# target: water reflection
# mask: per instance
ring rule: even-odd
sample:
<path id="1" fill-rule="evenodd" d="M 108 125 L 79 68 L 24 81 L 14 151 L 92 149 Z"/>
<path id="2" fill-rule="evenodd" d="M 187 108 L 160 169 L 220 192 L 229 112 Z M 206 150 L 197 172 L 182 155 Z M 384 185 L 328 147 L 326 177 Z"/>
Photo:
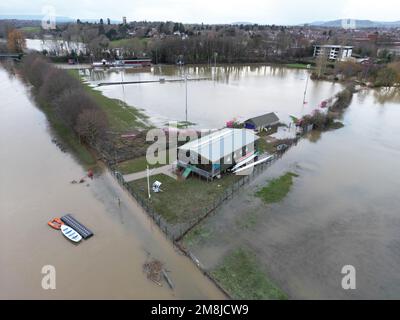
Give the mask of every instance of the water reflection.
<path id="1" fill-rule="evenodd" d="M 198 127 L 219 128 L 225 125 L 227 121 L 234 119 L 242 120 L 270 112 L 278 112 L 286 115 L 290 114 L 298 117 L 317 109 L 322 101 L 333 96 L 343 88 L 341 84 L 326 82 L 310 81 L 307 94 L 307 104 L 303 106 L 303 96 L 308 72 L 304 70 L 289 69 L 275 66 L 251 65 L 192 66 L 181 67 L 168 65 L 157 65 L 149 69 L 139 70 L 125 69 L 104 71 L 100 70 L 94 70 L 87 76 L 87 80 L 94 85 L 103 82 L 137 81 L 167 79 L 183 79 L 187 72 L 189 79 L 205 78 L 208 80 L 194 81 L 188 81 L 188 111 L 189 121 L 196 123 Z M 185 120 L 185 82 L 167 82 L 165 83 L 149 83 L 126 85 L 123 90 L 121 85 L 100 87 L 99 89 L 108 97 L 124 100 L 130 105 L 145 110 L 154 124 L 163 126 L 169 120 L 180 121 Z"/>
<path id="2" fill-rule="evenodd" d="M 381 104 L 383 104 L 387 102 L 393 102 L 400 103 L 400 88 L 381 88 L 383 89 L 378 89 L 374 90 L 374 96 L 377 101 Z"/>
<path id="3" fill-rule="evenodd" d="M 400 227 L 400 173 L 398 169 L 400 156 L 400 105 L 397 98 L 391 99 L 393 92 L 368 90 L 356 94 L 351 105 L 344 113 L 345 128 L 322 133 L 314 132 L 309 139 L 303 139 L 284 156 L 247 187 L 246 191 L 236 197 L 207 222 L 203 228 L 214 232 L 208 241 L 194 252 L 208 266 L 216 265 L 224 254 L 237 247 L 251 247 L 275 283 L 294 299 L 398 299 L 400 292 L 400 237 L 399 233 Z M 286 198 L 281 203 L 265 205 L 253 195 L 271 179 L 291 170 L 299 174 Z M 344 291 L 341 286 L 342 276 L 341 271 L 344 265 L 353 265 L 357 271 L 357 290 Z M 246 221 L 248 215 L 257 216 L 254 228 L 239 228 L 236 221 Z M 377 101 L 377 95 L 385 96 L 385 104 Z"/>

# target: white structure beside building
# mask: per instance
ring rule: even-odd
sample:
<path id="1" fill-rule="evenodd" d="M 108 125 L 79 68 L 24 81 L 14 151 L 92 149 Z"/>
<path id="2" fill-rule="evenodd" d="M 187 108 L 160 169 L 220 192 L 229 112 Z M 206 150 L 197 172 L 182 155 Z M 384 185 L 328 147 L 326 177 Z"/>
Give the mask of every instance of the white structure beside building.
<path id="1" fill-rule="evenodd" d="M 330 60 L 333 61 L 339 61 L 346 60 L 350 58 L 351 58 L 352 54 L 353 47 L 352 46 L 330 45 L 315 45 L 314 48 L 314 57 L 325 56 Z"/>

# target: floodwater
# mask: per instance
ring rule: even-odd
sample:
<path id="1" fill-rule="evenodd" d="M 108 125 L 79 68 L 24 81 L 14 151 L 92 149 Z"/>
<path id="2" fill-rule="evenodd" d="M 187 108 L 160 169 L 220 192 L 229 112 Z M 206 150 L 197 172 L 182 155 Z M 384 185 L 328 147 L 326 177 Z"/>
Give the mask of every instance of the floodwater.
<path id="1" fill-rule="evenodd" d="M 51 141 L 52 137 L 47 120 L 41 111 L 36 108 L 26 86 L 0 68 L 0 164 L 0 299 L 194 299 L 219 299 L 225 296 L 185 257 L 180 255 L 152 222 L 106 171 L 84 185 L 72 185 L 70 181 L 84 177 L 85 171 L 71 155 L 63 152 Z M 77 245 L 72 244 L 59 232 L 47 226 L 49 219 L 71 212 L 75 217 L 95 232 L 94 237 Z M 162 288 L 147 279 L 141 268 L 148 256 L 163 261 L 175 286 L 174 292 L 165 284 Z M 43 290 L 41 284 L 43 276 L 41 272 L 44 265 L 53 265 L 56 269 L 56 290 Z M 119 207 L 118 197 L 122 203 Z"/>
<path id="2" fill-rule="evenodd" d="M 166 79 L 183 79 L 186 72 L 189 79 L 205 79 L 209 80 L 187 81 L 188 121 L 195 123 L 196 127 L 209 128 L 220 128 L 225 126 L 226 122 L 233 119 L 243 120 L 270 112 L 276 112 L 283 117 L 290 115 L 299 116 L 310 113 L 319 106 L 322 101 L 333 96 L 342 89 L 342 85 L 333 83 L 309 80 L 306 100 L 307 104 L 303 106 L 303 98 L 309 71 L 262 65 L 242 66 L 238 65 L 210 67 L 206 66 L 189 66 L 185 67 L 157 65 L 150 68 L 141 70 L 129 69 L 117 69 L 105 71 L 98 69 L 90 72 L 86 69 L 86 79 L 93 85 L 104 82 L 139 81 Z M 184 121 L 186 104 L 186 86 L 184 81 L 178 82 L 150 83 L 118 85 L 97 87 L 106 97 L 120 99 L 130 105 L 145 111 L 154 124 L 163 126 L 170 121 Z"/>
<path id="3" fill-rule="evenodd" d="M 70 53 L 71 51 L 80 52 L 86 52 L 86 47 L 84 43 L 78 42 L 58 40 L 46 39 L 48 40 L 36 39 L 26 39 L 26 45 L 27 49 L 41 52 L 44 50 L 61 54 L 66 53 Z"/>
<path id="4" fill-rule="evenodd" d="M 371 91 L 356 93 L 350 107 L 345 113 L 343 121 L 346 126 L 342 129 L 312 136 L 302 141 L 260 176 L 237 197 L 206 223 L 205 227 L 214 230 L 210 240 L 195 249 L 195 254 L 210 268 L 217 264 L 223 254 L 236 247 L 247 247 L 254 251 L 271 279 L 294 299 L 398 299 L 400 295 L 400 143 L 400 91 Z M 288 171 L 299 173 L 288 196 L 280 204 L 266 205 L 254 196 L 255 191 L 265 185 L 269 179 L 279 176 Z M 345 291 L 342 287 L 342 268 L 347 265 L 355 266 L 356 272 L 356 290 Z M 240 226 L 254 218 L 257 223 L 245 229 Z"/>

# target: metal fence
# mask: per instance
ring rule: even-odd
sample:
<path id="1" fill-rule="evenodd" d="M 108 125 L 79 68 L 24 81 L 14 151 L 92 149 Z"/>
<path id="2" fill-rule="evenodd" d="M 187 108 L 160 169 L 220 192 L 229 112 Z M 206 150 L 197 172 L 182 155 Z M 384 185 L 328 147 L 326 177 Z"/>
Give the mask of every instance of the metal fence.
<path id="1" fill-rule="evenodd" d="M 273 158 L 266 162 L 255 166 L 251 174 L 243 176 L 227 188 L 224 191 L 219 197 L 214 199 L 209 206 L 198 211 L 195 214 L 196 218 L 178 225 L 172 225 L 165 220 L 160 214 L 156 212 L 151 203 L 142 193 L 142 191 L 137 189 L 125 181 L 122 174 L 117 171 L 116 168 L 115 163 L 106 162 L 111 172 L 115 177 L 121 186 L 126 189 L 171 241 L 179 241 L 189 232 L 205 219 L 214 213 L 226 201 L 233 198 L 237 192 L 241 190 L 245 185 L 250 183 L 251 181 L 262 173 L 276 161 L 281 158 L 286 151 L 290 149 L 290 145 L 289 148 L 282 152 L 276 153 Z M 298 139 L 296 139 L 293 144 L 297 144 Z"/>

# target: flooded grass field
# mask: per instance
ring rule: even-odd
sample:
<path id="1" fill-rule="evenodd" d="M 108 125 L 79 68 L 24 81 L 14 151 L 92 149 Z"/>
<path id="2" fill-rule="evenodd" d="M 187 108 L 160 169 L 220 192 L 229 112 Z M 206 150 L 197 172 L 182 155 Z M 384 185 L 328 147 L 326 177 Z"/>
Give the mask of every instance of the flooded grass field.
<path id="1" fill-rule="evenodd" d="M 259 177 L 238 196 L 221 209 L 218 213 L 201 225 L 202 237 L 196 241 L 191 237 L 189 244 L 195 255 L 211 270 L 219 266 L 223 258 L 238 248 L 246 248 L 255 254 L 269 278 L 293 299 L 398 299 L 400 295 L 400 208 L 400 172 L 398 168 L 400 156 L 400 100 L 398 91 L 371 91 L 357 93 L 344 116 L 345 128 L 320 134 L 316 133 L 301 142 Z M 288 194 L 280 203 L 265 204 L 255 194 L 270 181 L 286 173 L 291 172 L 300 175 L 293 180 L 293 185 Z M 357 290 L 344 291 L 341 286 L 342 277 L 341 270 L 346 264 L 356 267 Z"/>
<path id="2" fill-rule="evenodd" d="M 283 116 L 293 115 L 298 117 L 317 109 L 322 101 L 333 96 L 342 89 L 342 85 L 326 82 L 310 81 L 306 98 L 307 104 L 303 106 L 303 99 L 308 71 L 261 65 L 244 66 L 219 66 L 215 68 L 206 66 L 192 66 L 182 67 L 157 65 L 147 69 L 117 69 L 105 71 L 99 69 L 86 72 L 86 79 L 93 85 L 108 82 L 116 82 L 143 81 L 165 79 L 184 79 L 186 72 L 189 79 L 207 79 L 209 80 L 188 81 L 188 121 L 195 123 L 195 127 L 208 128 L 220 128 L 225 126 L 226 122 L 233 119 L 243 120 L 270 112 L 277 112 Z M 155 125 L 163 126 L 170 121 L 185 121 L 186 91 L 185 81 L 177 82 L 148 83 L 106 86 L 98 87 L 101 92 L 108 97 L 122 100 L 130 105 L 143 110 Z"/>

